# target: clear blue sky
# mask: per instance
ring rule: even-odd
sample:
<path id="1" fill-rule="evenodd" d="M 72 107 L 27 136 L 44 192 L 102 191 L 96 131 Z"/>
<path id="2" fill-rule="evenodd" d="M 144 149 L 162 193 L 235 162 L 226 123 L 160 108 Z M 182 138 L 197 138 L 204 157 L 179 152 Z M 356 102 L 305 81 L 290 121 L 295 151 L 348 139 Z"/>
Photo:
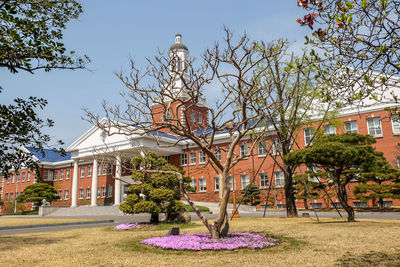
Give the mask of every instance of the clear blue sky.
<path id="1" fill-rule="evenodd" d="M 83 2 L 84 11 L 79 20 L 69 23 L 64 33 L 64 42 L 68 49 L 76 51 L 81 54 L 87 54 L 92 60 L 88 67 L 92 72 L 84 70 L 73 71 L 63 70 L 54 70 L 48 73 L 38 72 L 33 75 L 27 73 L 11 74 L 5 69 L 0 70 L 0 85 L 4 90 L 0 97 L 0 103 L 10 103 L 13 98 L 35 96 L 46 98 L 49 103 L 44 112 L 40 113 L 43 118 L 48 117 L 55 121 L 55 126 L 47 131 L 56 139 L 63 139 L 66 147 L 91 127 L 87 122 L 82 120 L 83 113 L 82 108 L 86 107 L 95 112 L 101 114 L 101 103 L 103 99 L 115 104 L 122 101 L 118 93 L 125 89 L 112 72 L 128 69 L 128 56 L 133 57 L 139 66 L 145 67 L 145 57 L 152 57 L 158 50 L 165 51 L 174 43 L 174 37 L 177 32 L 183 34 L 182 41 L 189 49 L 191 56 L 199 57 L 202 51 L 216 41 L 221 41 L 223 36 L 223 25 L 225 25 L 237 34 L 247 32 L 251 39 L 268 42 L 278 38 L 286 38 L 293 41 L 297 40 L 295 47 L 300 48 L 304 41 L 304 35 L 311 33 L 308 29 L 300 27 L 294 20 L 298 17 L 302 17 L 305 12 L 296 6 L 296 0 L 267 1 L 219 0 L 187 1 L 180 0 L 162 1 L 146 1 L 118 0 L 114 1 L 92 0 Z"/>

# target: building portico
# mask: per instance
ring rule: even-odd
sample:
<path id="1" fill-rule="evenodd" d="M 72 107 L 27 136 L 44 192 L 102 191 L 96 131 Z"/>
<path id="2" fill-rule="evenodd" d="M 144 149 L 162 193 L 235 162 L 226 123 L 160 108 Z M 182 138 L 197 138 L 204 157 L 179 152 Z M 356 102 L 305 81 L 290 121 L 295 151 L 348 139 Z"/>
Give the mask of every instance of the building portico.
<path id="1" fill-rule="evenodd" d="M 154 152 L 160 156 L 167 156 L 181 154 L 183 150 L 181 146 L 170 147 L 176 142 L 176 137 L 168 134 L 155 132 L 153 136 L 130 135 L 118 133 L 116 129 L 110 128 L 108 132 L 102 130 L 94 126 L 85 133 L 67 148 L 73 162 L 73 176 L 71 192 L 71 207 L 78 207 L 78 199 L 82 199 L 82 190 L 86 190 L 86 197 L 90 192 L 90 206 L 99 206 L 98 199 L 107 195 L 107 197 L 113 197 L 112 203 L 107 204 L 120 205 L 124 198 L 126 182 L 132 183 L 134 182 L 129 174 L 122 172 L 126 169 L 123 165 L 130 162 L 131 158 L 138 155 L 143 155 L 147 152 Z M 84 176 L 88 176 L 82 168 L 89 168 L 91 171 L 90 175 L 91 177 L 90 190 L 86 185 L 86 181 L 80 178 Z M 105 174 L 109 175 L 111 179 L 106 179 L 107 188 L 104 189 L 104 180 L 102 183 L 103 187 L 99 187 L 99 176 Z M 103 190 L 108 190 L 108 194 L 104 193 Z M 106 124 L 106 118 L 101 121 Z M 109 193 L 112 188 L 113 193 Z M 103 169 L 107 167 L 106 171 Z"/>

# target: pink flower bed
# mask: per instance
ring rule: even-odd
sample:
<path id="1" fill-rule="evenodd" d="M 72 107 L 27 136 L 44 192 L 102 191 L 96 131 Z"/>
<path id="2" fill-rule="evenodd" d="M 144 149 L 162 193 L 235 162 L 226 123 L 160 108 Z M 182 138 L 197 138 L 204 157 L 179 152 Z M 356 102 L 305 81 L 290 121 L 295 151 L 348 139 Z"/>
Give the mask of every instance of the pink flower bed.
<path id="1" fill-rule="evenodd" d="M 143 244 L 159 247 L 164 249 L 183 250 L 193 250 L 197 251 L 202 250 L 232 250 L 242 248 L 250 248 L 254 249 L 274 246 L 281 240 L 269 238 L 259 234 L 247 233 L 230 233 L 227 237 L 219 239 L 212 239 L 209 234 L 191 234 L 171 236 L 156 237 L 147 239 L 140 242 Z"/>
<path id="2" fill-rule="evenodd" d="M 139 229 L 143 227 L 140 224 L 136 223 L 129 223 L 127 224 L 120 224 L 114 227 L 116 228 L 113 229 L 118 230 L 122 230 Z"/>

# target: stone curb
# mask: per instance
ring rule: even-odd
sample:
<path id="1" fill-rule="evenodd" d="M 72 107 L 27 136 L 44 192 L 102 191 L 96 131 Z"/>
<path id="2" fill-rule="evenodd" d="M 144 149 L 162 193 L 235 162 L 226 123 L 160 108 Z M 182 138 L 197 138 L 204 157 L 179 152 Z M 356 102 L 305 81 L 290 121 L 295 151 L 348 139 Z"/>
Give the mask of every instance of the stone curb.
<path id="1" fill-rule="evenodd" d="M 30 225 L 10 226 L 0 227 L 0 230 L 10 230 L 17 229 L 36 228 L 46 227 L 59 226 L 78 225 L 94 224 L 101 223 L 114 223 L 114 220 L 99 220 L 97 221 L 90 221 L 80 222 L 62 223 L 42 224 Z"/>

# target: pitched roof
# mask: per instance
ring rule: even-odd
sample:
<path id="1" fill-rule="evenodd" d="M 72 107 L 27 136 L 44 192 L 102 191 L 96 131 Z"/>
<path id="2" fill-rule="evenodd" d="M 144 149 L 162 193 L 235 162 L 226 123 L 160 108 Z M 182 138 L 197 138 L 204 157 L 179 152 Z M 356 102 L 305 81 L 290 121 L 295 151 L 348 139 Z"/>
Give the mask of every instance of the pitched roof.
<path id="1" fill-rule="evenodd" d="M 25 147 L 29 152 L 42 162 L 54 162 L 70 160 L 71 158 L 71 153 L 68 152 L 64 155 L 58 152 L 56 152 L 50 149 L 43 149 L 44 153 L 44 156 L 39 150 L 29 147 Z"/>

